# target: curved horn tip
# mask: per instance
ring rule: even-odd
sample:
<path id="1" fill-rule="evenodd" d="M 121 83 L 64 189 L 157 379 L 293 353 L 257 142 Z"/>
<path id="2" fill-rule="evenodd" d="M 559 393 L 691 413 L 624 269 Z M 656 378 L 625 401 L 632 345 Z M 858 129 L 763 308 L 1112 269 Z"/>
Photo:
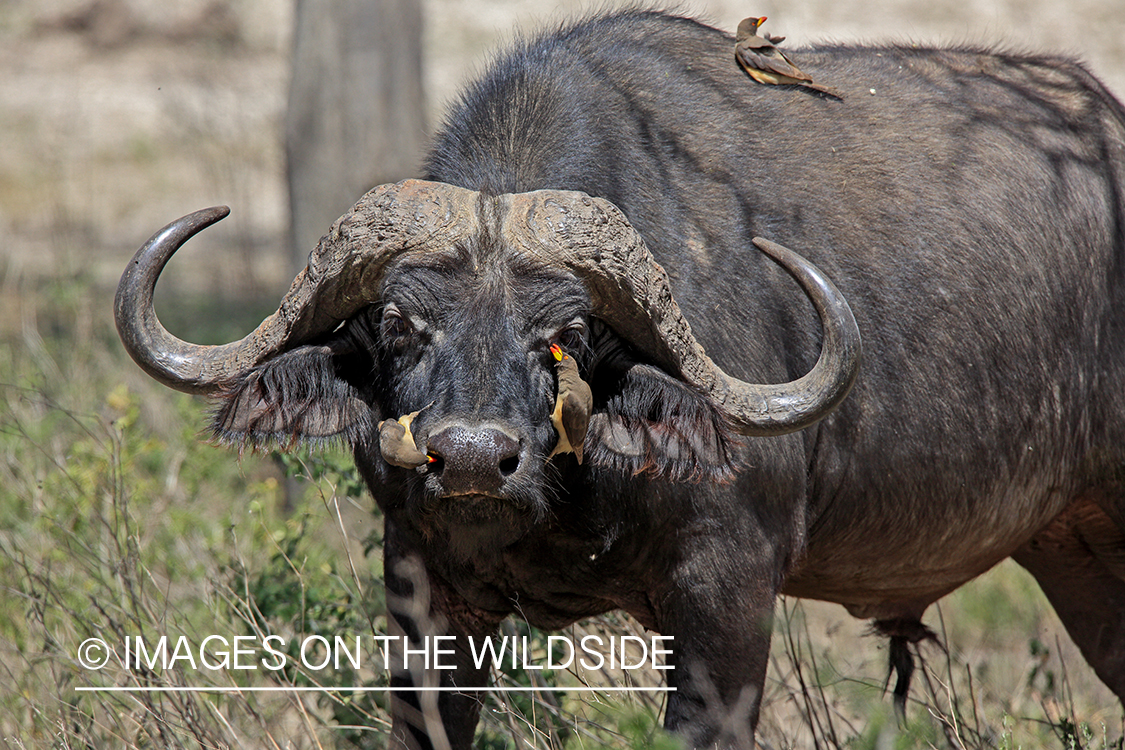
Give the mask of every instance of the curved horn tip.
<path id="1" fill-rule="evenodd" d="M 227 217 L 232 212 L 228 205 L 218 205 L 192 212 L 169 224 L 160 234 L 167 230 L 182 227 L 190 231 L 189 237 Z"/>
<path id="2" fill-rule="evenodd" d="M 161 272 L 174 253 L 196 234 L 229 215 L 230 209 L 226 206 L 215 206 L 190 213 L 170 223 L 153 235 L 134 255 L 121 276 L 114 299 L 114 316 L 118 333 L 128 353 L 150 376 L 174 389 L 192 393 L 204 393 L 214 388 L 212 383 L 201 377 L 202 363 L 209 352 L 220 351 L 221 347 L 206 347 L 183 342 L 164 329 L 157 318 L 153 306 L 154 291 Z"/>
<path id="3" fill-rule="evenodd" d="M 801 285 L 821 318 L 823 337 L 822 353 L 814 369 L 794 383 L 803 385 L 796 392 L 797 398 L 779 393 L 776 399 L 778 418 L 763 434 L 783 434 L 811 425 L 831 413 L 847 396 L 857 379 L 862 357 L 862 341 L 858 326 L 847 300 L 823 271 L 795 251 L 765 238 L 755 237 L 751 242 L 780 265 Z M 786 406 L 790 401 L 796 407 L 790 411 Z"/>
<path id="4" fill-rule="evenodd" d="M 778 243 L 762 237 L 754 237 L 751 242 L 760 250 L 776 260 L 783 258 L 792 257 L 796 252 Z"/>
<path id="5" fill-rule="evenodd" d="M 181 226 L 197 226 L 201 229 L 211 225 L 227 217 L 232 210 L 227 205 L 217 205 L 194 211 L 168 224 L 158 235 L 169 229 Z"/>
<path id="6" fill-rule="evenodd" d="M 230 214 L 231 210 L 227 205 L 218 205 L 200 211 L 207 213 L 214 213 L 215 217 L 213 221 L 217 221 L 227 217 Z"/>

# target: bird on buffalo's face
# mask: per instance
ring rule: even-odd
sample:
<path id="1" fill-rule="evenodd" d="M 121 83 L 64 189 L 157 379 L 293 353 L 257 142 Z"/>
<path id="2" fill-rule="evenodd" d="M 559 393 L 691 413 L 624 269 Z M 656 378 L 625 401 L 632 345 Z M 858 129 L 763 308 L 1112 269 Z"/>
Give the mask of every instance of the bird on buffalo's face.
<path id="1" fill-rule="evenodd" d="M 419 450 L 415 442 L 411 429 L 411 424 L 422 409 L 400 417 L 396 420 L 392 419 L 383 420 L 378 425 L 380 440 L 380 450 L 385 460 L 390 464 L 404 468 L 415 468 L 433 462 L 433 458 Z"/>
<path id="2" fill-rule="evenodd" d="M 580 377 L 575 360 L 564 353 L 559 345 L 553 343 L 549 348 L 557 361 L 558 383 L 558 392 L 551 420 L 559 435 L 558 443 L 550 455 L 568 452 L 574 452 L 580 465 L 582 461 L 582 450 L 592 408 L 592 394 L 589 385 Z"/>
<path id="3" fill-rule="evenodd" d="M 786 38 L 768 35 L 760 36 L 757 29 L 767 18 L 763 16 L 743 19 L 739 24 L 736 35 L 735 57 L 740 66 L 753 78 L 760 83 L 771 85 L 791 84 L 801 86 L 842 99 L 839 93 L 827 87 L 814 83 L 812 78 L 797 67 L 775 44 Z"/>

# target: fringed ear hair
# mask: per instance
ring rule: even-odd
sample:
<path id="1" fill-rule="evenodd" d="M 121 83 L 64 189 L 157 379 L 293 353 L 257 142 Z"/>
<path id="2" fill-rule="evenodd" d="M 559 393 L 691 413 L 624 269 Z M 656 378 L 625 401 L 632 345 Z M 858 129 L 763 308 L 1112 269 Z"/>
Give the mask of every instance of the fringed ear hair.
<path id="1" fill-rule="evenodd" d="M 591 462 L 631 474 L 649 474 L 677 481 L 730 481 L 737 470 L 734 448 L 737 441 L 722 413 L 704 396 L 678 380 L 649 365 L 635 364 L 624 373 L 605 405 L 590 420 L 586 450 Z"/>
<path id="2" fill-rule="evenodd" d="M 349 441 L 370 429 L 373 417 L 370 406 L 361 397 L 357 389 L 337 374 L 333 351 L 327 346 L 304 346 L 281 355 L 253 369 L 242 378 L 214 395 L 219 405 L 212 421 L 212 431 L 216 439 L 239 448 L 273 445 L 286 450 L 301 442 L 339 439 Z"/>

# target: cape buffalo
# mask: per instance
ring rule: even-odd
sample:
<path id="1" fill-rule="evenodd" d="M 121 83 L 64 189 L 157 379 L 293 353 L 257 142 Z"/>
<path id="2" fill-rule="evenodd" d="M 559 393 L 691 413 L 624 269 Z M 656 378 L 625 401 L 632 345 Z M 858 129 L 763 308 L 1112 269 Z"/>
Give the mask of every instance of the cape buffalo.
<path id="1" fill-rule="evenodd" d="M 182 242 L 226 213 L 206 210 L 175 222 L 142 247 L 120 283 L 116 309 L 119 331 L 132 356 L 157 380 L 217 399 L 214 433 L 237 446 L 343 438 L 385 516 L 387 587 L 404 601 L 423 581 L 429 612 L 396 611 L 396 626 L 417 639 L 435 623 L 457 639 L 457 668 L 431 677 L 448 686 L 482 686 L 488 675 L 468 662 L 466 639 L 488 635 L 512 612 L 546 629 L 619 607 L 672 640 L 666 725 L 694 746 L 752 747 L 768 653 L 772 607 L 779 592 L 837 602 L 890 635 L 901 683 L 910 670 L 907 643 L 928 634 L 919 621 L 929 604 L 1011 555 L 1033 573 L 1098 676 L 1119 696 L 1125 696 L 1125 110 L 1084 67 L 1068 59 L 965 49 L 829 46 L 799 50 L 800 67 L 839 95 L 755 83 L 733 62 L 733 37 L 689 19 L 653 12 L 601 14 L 519 44 L 465 91 L 436 137 L 421 180 L 377 187 L 331 228 L 275 314 L 241 342 L 206 348 L 174 339 L 153 314 L 152 291 L 161 267 Z M 396 702 L 396 745 L 427 748 L 438 732 L 455 748 L 469 748 L 480 707 L 476 693 L 444 692 L 439 726 L 419 721 L 416 698 Z M 582 459 L 560 452 L 552 417 L 558 383 L 552 343 L 573 356 L 593 395 Z M 380 452 L 381 421 L 408 426 L 420 459 L 391 465 Z M 404 574 L 407 559 L 422 562 L 424 577 Z"/>

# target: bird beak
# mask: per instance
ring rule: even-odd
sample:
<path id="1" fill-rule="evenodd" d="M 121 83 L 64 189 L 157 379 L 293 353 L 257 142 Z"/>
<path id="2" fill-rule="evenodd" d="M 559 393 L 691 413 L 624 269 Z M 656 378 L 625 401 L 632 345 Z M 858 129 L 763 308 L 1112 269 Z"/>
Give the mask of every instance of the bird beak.
<path id="1" fill-rule="evenodd" d="M 564 354 L 558 344 L 550 344 L 550 350 L 552 354 L 557 361 L 562 361 Z"/>

